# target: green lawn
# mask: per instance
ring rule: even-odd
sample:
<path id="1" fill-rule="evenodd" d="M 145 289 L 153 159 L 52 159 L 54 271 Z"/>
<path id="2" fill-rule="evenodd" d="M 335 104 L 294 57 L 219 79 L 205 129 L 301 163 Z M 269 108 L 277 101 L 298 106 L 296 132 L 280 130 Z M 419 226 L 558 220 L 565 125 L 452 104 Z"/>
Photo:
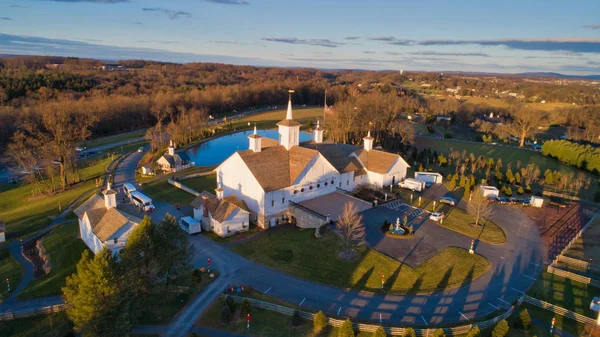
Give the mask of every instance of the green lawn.
<path id="1" fill-rule="evenodd" d="M 76 271 L 76 266 L 80 259 L 82 254 L 86 247 L 82 240 L 78 239 L 79 229 L 77 222 L 70 222 L 56 228 L 43 239 L 43 245 L 50 257 L 51 271 L 49 274 L 32 281 L 29 285 L 19 297 L 21 299 L 27 299 L 61 294 L 61 289 L 65 284 L 65 279 Z"/>
<path id="2" fill-rule="evenodd" d="M 126 141 L 144 136 L 146 132 L 146 128 L 141 130 L 131 132 L 123 133 L 111 136 L 104 137 L 92 139 L 85 142 L 82 145 L 89 148 L 92 148 L 118 142 Z"/>
<path id="3" fill-rule="evenodd" d="M 140 324 L 155 325 L 164 324 L 168 324 L 179 311 L 205 287 L 219 276 L 215 272 L 215 278 L 210 279 L 207 273 L 203 273 L 202 280 L 200 284 L 193 284 L 190 270 L 190 274 L 177 280 L 172 280 L 171 284 L 190 288 L 186 291 L 179 292 L 173 291 L 166 291 L 164 286 L 154 288 L 154 294 L 152 294 L 145 304 L 140 316 Z"/>
<path id="4" fill-rule="evenodd" d="M 539 153 L 527 150 L 514 148 L 508 148 L 480 143 L 469 143 L 454 141 L 450 139 L 417 138 L 416 145 L 420 149 L 428 148 L 439 153 L 447 154 L 450 149 L 461 152 L 465 150 L 468 156 L 471 152 L 476 156 L 483 156 L 487 158 L 492 158 L 496 161 L 501 157 L 504 166 L 503 170 L 506 170 L 507 164 L 512 163 L 513 171 L 516 166 L 518 161 L 521 161 L 523 167 L 528 164 L 535 164 L 540 167 L 542 175 L 546 169 L 556 170 L 566 174 L 572 173 L 576 175 L 581 172 L 594 181 L 598 179 L 587 172 L 562 164 L 558 160 L 544 156 Z M 589 190 L 581 191 L 580 195 L 588 198 L 592 196 L 597 184 L 593 184 Z M 455 168 L 451 167 L 447 169 L 453 172 Z"/>
<path id="5" fill-rule="evenodd" d="M 320 239 L 315 239 L 313 230 L 301 230 L 289 228 L 283 228 L 269 235 L 253 241 L 233 246 L 232 250 L 255 261 L 299 277 L 340 287 L 381 291 L 381 274 L 386 276 L 385 291 L 399 293 L 432 291 L 457 286 L 476 278 L 489 270 L 490 264 L 488 260 L 478 255 L 470 255 L 466 250 L 458 248 L 448 248 L 416 268 L 411 267 L 373 250 L 363 249 L 355 260 L 347 261 L 338 258 L 339 238 L 330 232 Z"/>
<path id="6" fill-rule="evenodd" d="M 143 192 L 147 194 L 151 198 L 157 201 L 168 202 L 174 205 L 178 204 L 182 205 L 186 205 L 196 198 L 195 196 L 176 187 L 168 183 L 166 176 L 165 179 L 160 179 L 148 182 L 142 184 L 142 188 Z"/>
<path id="7" fill-rule="evenodd" d="M 309 320 L 304 320 L 300 326 L 295 327 L 291 325 L 291 316 L 259 308 L 252 308 L 252 321 L 249 331 L 247 328 L 247 323 L 245 319 L 240 318 L 239 311 L 240 304 L 236 304 L 237 309 L 231 323 L 221 326 L 219 322 L 222 305 L 221 299 L 217 299 L 200 319 L 200 325 L 251 336 L 266 337 L 336 337 L 338 332 L 337 328 L 330 327 L 317 336 L 313 332 L 313 322 Z M 356 337 L 370 337 L 373 333 L 366 333 L 362 332 L 356 334 Z"/>
<path id="8" fill-rule="evenodd" d="M 63 210 L 80 196 L 89 191 L 95 189 L 95 178 L 102 176 L 111 161 L 109 158 L 98 159 L 80 163 L 80 174 L 82 182 L 75 185 L 63 192 L 48 196 L 32 197 L 34 190 L 33 186 L 29 184 L 22 184 L 17 187 L 13 185 L 0 184 L 2 186 L 0 194 L 0 218 L 6 223 L 8 233 L 11 238 L 20 238 L 28 236 L 38 231 L 50 223 L 50 217 L 58 216 L 60 213 L 58 205 L 60 201 Z"/>
<path id="9" fill-rule="evenodd" d="M 555 327 L 564 331 L 569 332 L 576 336 L 583 336 L 588 334 L 584 334 L 586 327 L 584 324 L 578 323 L 575 321 L 553 313 L 530 304 L 524 303 L 519 307 L 522 309 L 527 309 L 532 317 L 550 324 L 552 318 L 556 318 L 556 322 Z M 534 325 L 528 335 L 514 328 L 510 330 L 509 336 L 514 337 L 536 336 L 540 337 L 545 336 L 549 336 L 549 331 Z"/>
<path id="10" fill-rule="evenodd" d="M 7 279 L 10 279 L 11 290 L 14 290 L 19 284 L 23 275 L 23 271 L 22 268 L 17 261 L 13 258 L 8 249 L 0 249 L 0 279 L 2 282 L 0 286 L 0 301 L 9 296 L 7 285 L 5 281 Z"/>
<path id="11" fill-rule="evenodd" d="M 475 222 L 473 217 L 464 210 L 457 207 L 452 207 L 448 205 L 437 202 L 434 210 L 433 207 L 433 201 L 427 198 L 422 197 L 420 205 L 419 204 L 419 193 L 400 188 L 393 191 L 399 193 L 405 203 L 431 211 L 436 211 L 444 212 L 446 216 L 442 224 L 438 223 L 441 226 L 473 238 L 486 242 L 494 244 L 500 244 L 506 242 L 506 237 L 503 229 L 493 222 L 488 220 L 483 221 L 484 226 L 476 227 L 470 224 Z M 410 197 L 413 194 L 412 204 Z"/>
<path id="12" fill-rule="evenodd" d="M 576 240 L 566 253 L 565 255 L 574 258 L 582 260 L 587 261 L 591 258 L 595 261 L 600 261 L 600 217 L 595 219 L 593 223 L 583 233 L 581 237 Z"/>
<path id="13" fill-rule="evenodd" d="M 197 191 L 198 192 L 207 191 L 214 194 L 216 187 L 216 174 L 209 174 L 209 175 L 180 180 L 181 183 Z"/>
<path id="14" fill-rule="evenodd" d="M 29 318 L 22 318 L 9 321 L 0 321 L 0 336 L 23 337 L 37 337 L 41 336 L 48 337 L 67 337 L 72 330 L 72 325 L 65 312 L 54 313 L 56 314 L 37 316 Z"/>
<path id="15" fill-rule="evenodd" d="M 596 319 L 598 314 L 589 308 L 591 302 L 593 298 L 600 295 L 600 289 L 551 274 L 544 271 L 536 282 L 527 294 L 538 299 L 560 306 L 566 309 Z"/>

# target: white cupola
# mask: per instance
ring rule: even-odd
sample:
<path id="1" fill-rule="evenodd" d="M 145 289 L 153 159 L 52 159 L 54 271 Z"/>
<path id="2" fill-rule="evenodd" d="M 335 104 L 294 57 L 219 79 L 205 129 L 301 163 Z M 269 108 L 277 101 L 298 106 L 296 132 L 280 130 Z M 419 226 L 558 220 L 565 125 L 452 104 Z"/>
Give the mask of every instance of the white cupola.
<path id="1" fill-rule="evenodd" d="M 249 136 L 248 135 L 249 141 L 249 150 L 251 150 L 254 152 L 261 152 L 261 148 L 262 144 L 261 145 L 262 137 L 258 134 L 257 133 L 257 129 L 255 124 L 254 129 L 254 133 Z"/>
<path id="2" fill-rule="evenodd" d="M 370 136 L 370 131 L 368 131 L 368 135 L 367 136 L 363 138 L 364 146 L 364 150 L 369 151 L 373 148 L 373 146 L 374 138 Z"/>
<path id="3" fill-rule="evenodd" d="M 291 147 L 299 145 L 299 138 L 300 128 L 301 124 L 293 119 L 292 112 L 292 108 L 291 95 L 294 91 L 289 89 L 289 98 L 287 111 L 286 118 L 278 123 L 277 123 L 279 131 L 279 145 L 284 146 L 288 151 Z"/>
<path id="4" fill-rule="evenodd" d="M 320 127 L 320 123 L 321 122 L 317 121 L 317 125 L 313 132 L 314 138 L 315 143 L 319 144 L 323 142 L 323 128 Z"/>
<path id="5" fill-rule="evenodd" d="M 117 193 L 113 190 L 111 188 L 110 182 L 107 182 L 107 189 L 103 192 L 105 204 L 106 210 L 117 207 L 116 194 Z"/>
<path id="6" fill-rule="evenodd" d="M 174 144 L 172 140 L 170 140 L 170 143 L 168 149 L 168 154 L 172 156 L 176 155 L 175 154 L 175 148 Z"/>

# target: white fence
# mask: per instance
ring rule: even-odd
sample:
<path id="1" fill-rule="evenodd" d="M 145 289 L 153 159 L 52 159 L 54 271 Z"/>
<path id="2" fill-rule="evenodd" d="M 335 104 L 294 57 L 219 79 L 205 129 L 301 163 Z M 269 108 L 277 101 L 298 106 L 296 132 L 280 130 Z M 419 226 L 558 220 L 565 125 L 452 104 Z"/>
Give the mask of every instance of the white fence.
<path id="1" fill-rule="evenodd" d="M 460 335 L 467 334 L 473 327 L 477 326 L 481 329 L 490 328 L 500 321 L 507 318 L 512 315 L 515 307 L 511 307 L 509 310 L 494 318 L 481 322 L 453 327 L 440 328 L 447 334 L 452 335 Z M 238 302 L 247 300 L 255 307 L 273 311 L 290 316 L 296 311 L 296 309 L 275 304 L 255 299 L 232 295 L 233 299 Z M 357 323 L 353 323 L 354 329 L 363 332 L 374 332 L 380 325 Z M 403 335 L 407 331 L 405 327 L 382 326 L 388 335 Z M 433 327 L 425 329 L 414 329 L 417 336 L 426 336 L 433 335 L 433 332 L 439 328 Z M 339 327 L 343 324 L 345 320 L 331 318 L 327 318 L 327 323 L 334 327 Z M 298 311 L 301 317 L 308 320 L 314 320 L 315 314 L 299 310 Z"/>
<path id="2" fill-rule="evenodd" d="M 181 183 L 170 178 L 168 179 L 168 183 L 178 188 L 195 196 L 200 196 L 200 193 L 191 188 L 186 186 Z"/>
<path id="3" fill-rule="evenodd" d="M 543 309 L 547 310 L 565 317 L 587 325 L 596 325 L 596 320 L 586 316 L 570 311 L 566 309 L 538 299 L 525 295 L 523 297 L 523 301 Z"/>

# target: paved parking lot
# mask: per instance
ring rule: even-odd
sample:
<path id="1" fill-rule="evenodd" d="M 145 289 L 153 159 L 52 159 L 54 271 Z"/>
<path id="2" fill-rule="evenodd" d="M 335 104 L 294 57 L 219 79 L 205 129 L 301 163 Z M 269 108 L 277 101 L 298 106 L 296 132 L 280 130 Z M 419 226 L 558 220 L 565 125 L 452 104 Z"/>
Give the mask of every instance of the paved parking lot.
<path id="1" fill-rule="evenodd" d="M 362 213 L 363 221 L 365 225 L 367 238 L 367 243 L 370 247 L 411 266 L 415 267 L 434 256 L 444 249 L 451 246 L 462 247 L 464 248 L 470 246 L 471 238 L 447 229 L 428 219 L 430 214 L 426 212 L 418 215 L 412 219 L 409 216 L 409 221 L 413 220 L 413 230 L 416 232 L 412 238 L 398 238 L 387 236 L 380 229 L 387 217 L 389 223 L 395 223 L 398 218 L 402 221 L 403 216 L 414 212 L 414 208 L 404 205 L 398 205 L 396 208 L 383 206 L 373 208 Z"/>

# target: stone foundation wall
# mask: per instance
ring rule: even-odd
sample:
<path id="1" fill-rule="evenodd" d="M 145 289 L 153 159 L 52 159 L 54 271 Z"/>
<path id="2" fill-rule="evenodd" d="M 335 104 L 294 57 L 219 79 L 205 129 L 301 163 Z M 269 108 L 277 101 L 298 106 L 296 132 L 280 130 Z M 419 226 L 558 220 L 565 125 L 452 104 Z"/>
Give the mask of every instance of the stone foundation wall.
<path id="1" fill-rule="evenodd" d="M 326 218 L 321 217 L 309 212 L 308 212 L 296 207 L 290 207 L 290 212 L 292 216 L 296 219 L 296 226 L 303 228 L 318 228 L 323 225 L 330 221 Z"/>

